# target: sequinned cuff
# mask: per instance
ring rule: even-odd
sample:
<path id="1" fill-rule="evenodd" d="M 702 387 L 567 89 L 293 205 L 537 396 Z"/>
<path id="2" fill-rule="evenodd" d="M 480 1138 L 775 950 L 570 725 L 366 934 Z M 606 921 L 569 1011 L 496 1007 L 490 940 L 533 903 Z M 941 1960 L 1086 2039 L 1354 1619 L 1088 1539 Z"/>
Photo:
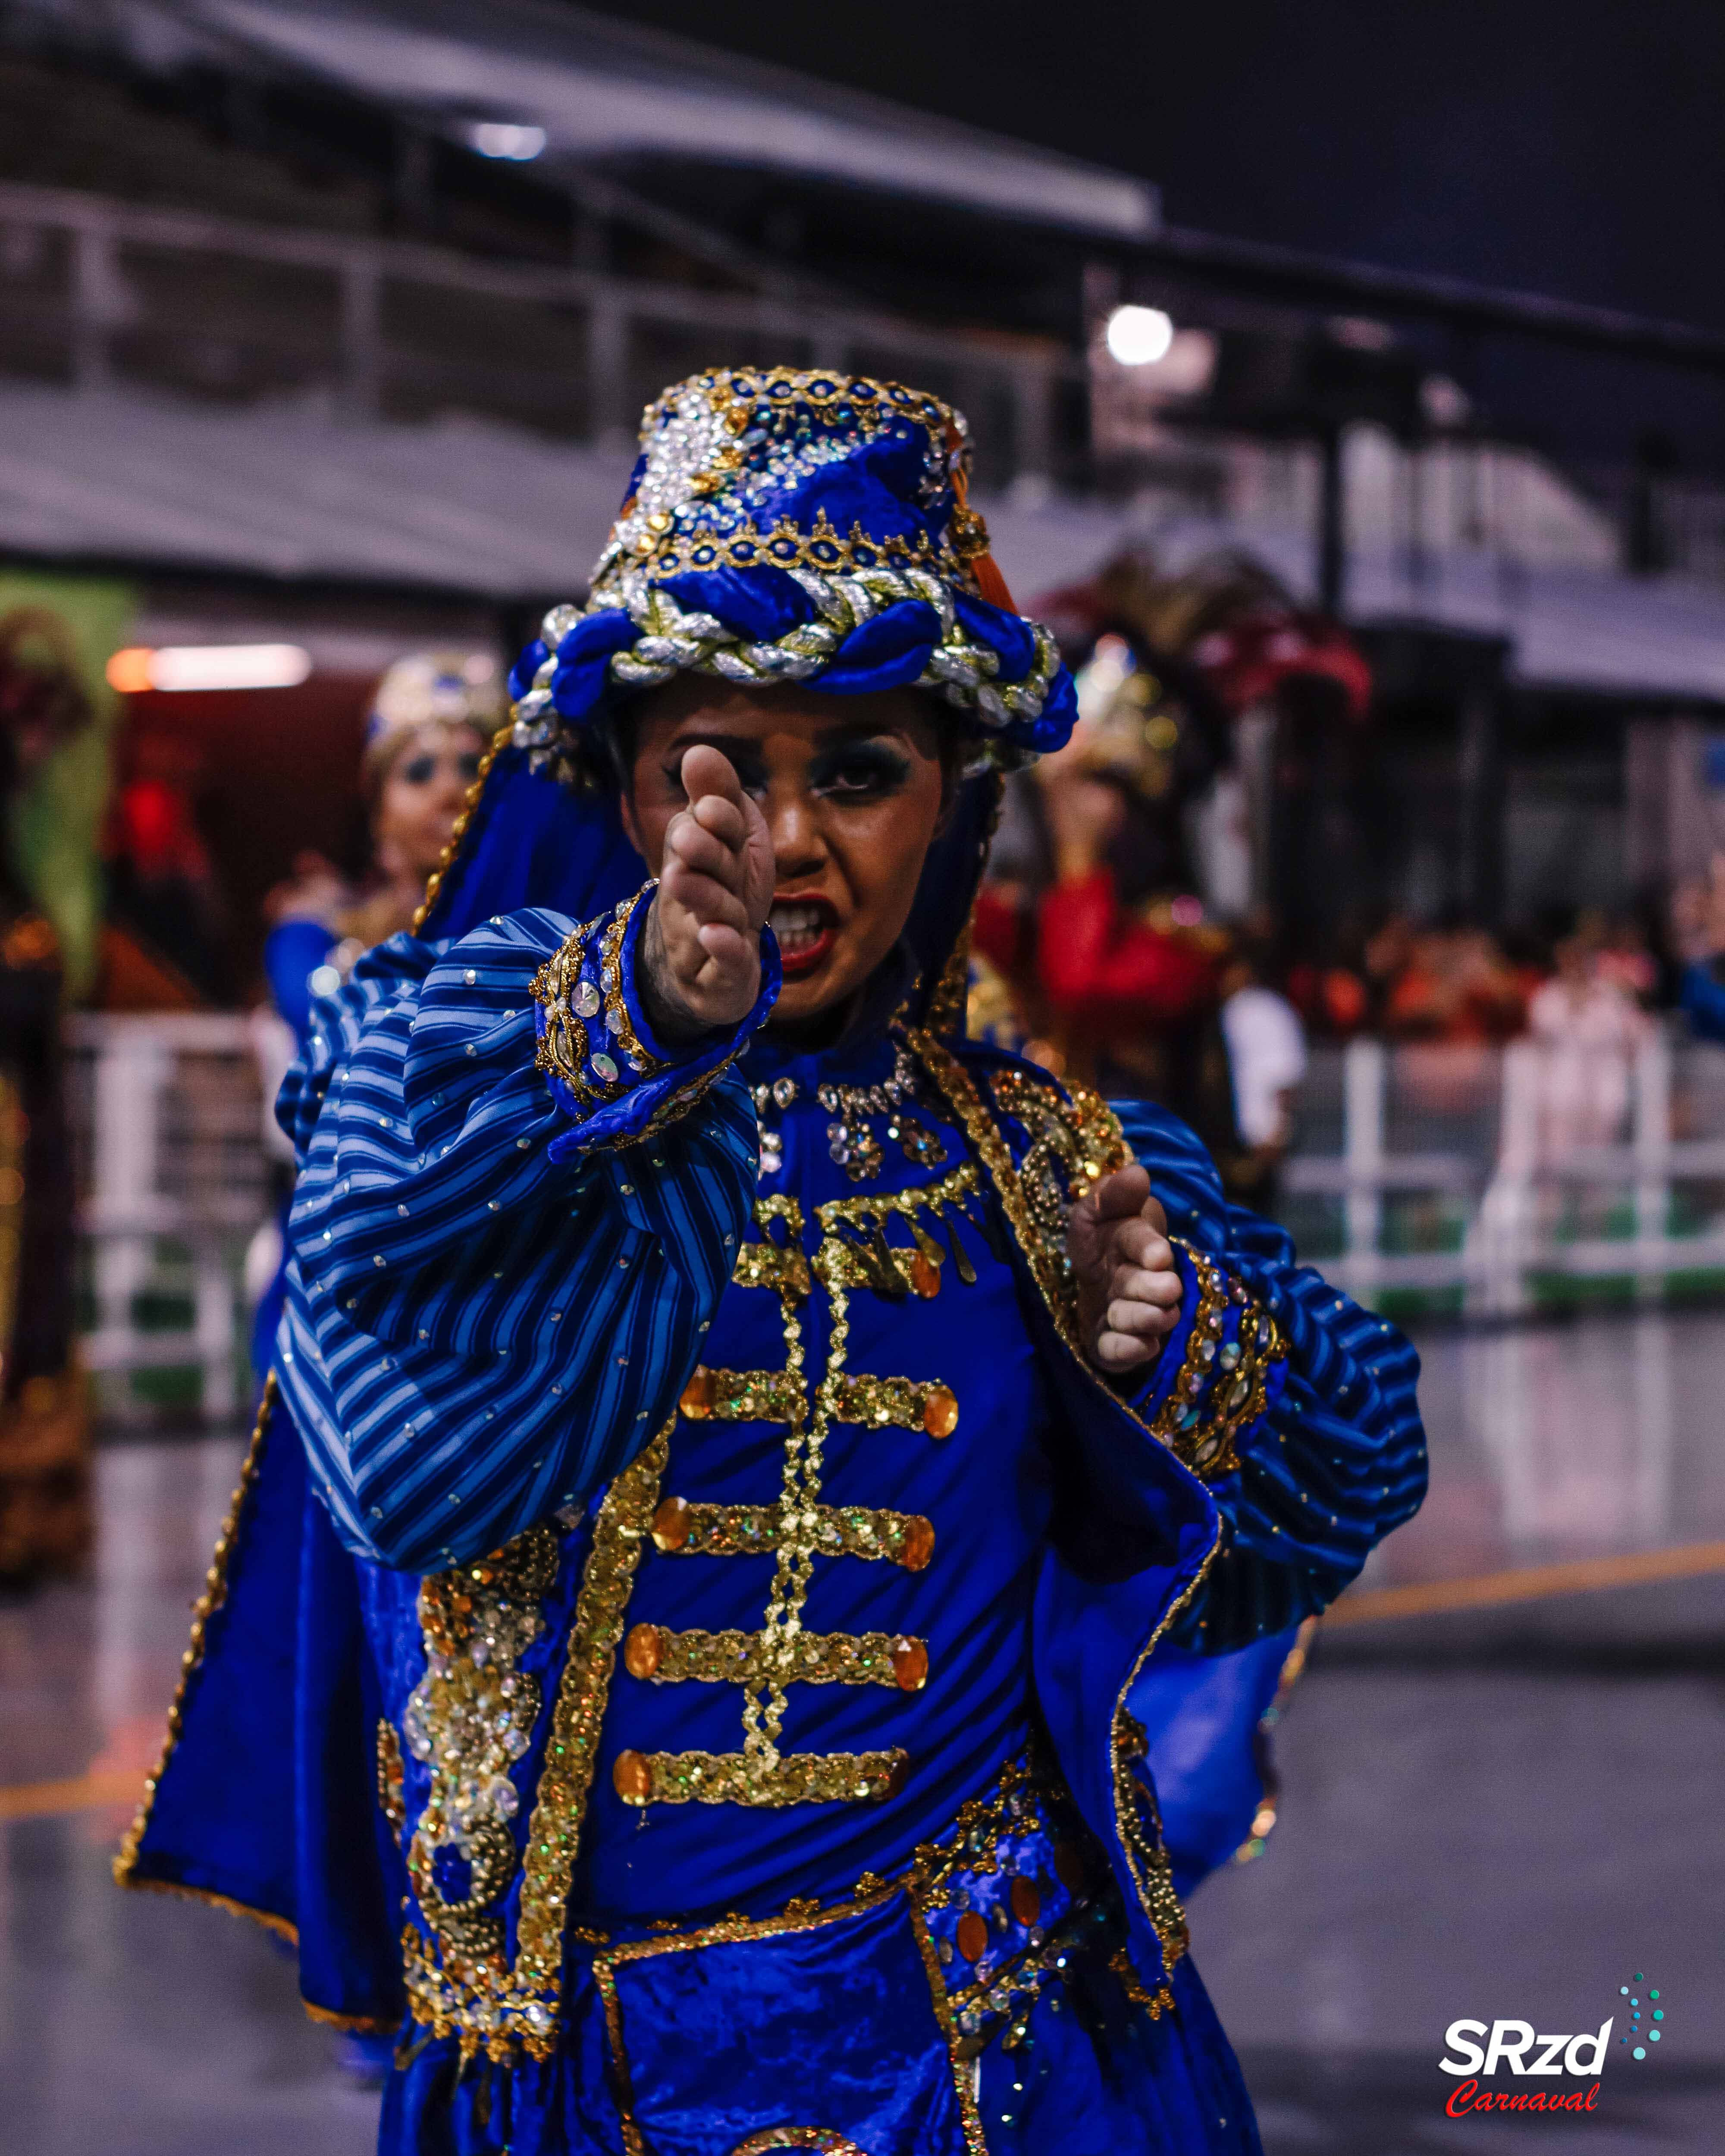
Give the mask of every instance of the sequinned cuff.
<path id="1" fill-rule="evenodd" d="M 761 931 L 761 990 L 752 1009 L 732 1032 L 715 1031 L 681 1047 L 665 1044 L 653 1033 L 640 998 L 636 973 L 637 946 L 657 885 L 654 880 L 614 909 L 575 930 L 534 978 L 537 1067 L 545 1073 L 554 1099 L 574 1127 L 548 1148 L 554 1162 L 595 1146 L 608 1149 L 639 1142 L 691 1111 L 728 1067 L 776 1001 L 782 979 L 777 943 L 769 929 Z"/>
<path id="2" fill-rule="evenodd" d="M 1213 1481 L 1239 1469 L 1238 1440 L 1258 1422 L 1280 1393 L 1285 1375 L 1286 1348 L 1275 1320 L 1245 1285 L 1206 1254 L 1179 1238 L 1171 1238 L 1184 1289 L 1181 1320 L 1162 1348 L 1144 1393 L 1133 1404 L 1155 1435 L 1201 1479 Z"/>

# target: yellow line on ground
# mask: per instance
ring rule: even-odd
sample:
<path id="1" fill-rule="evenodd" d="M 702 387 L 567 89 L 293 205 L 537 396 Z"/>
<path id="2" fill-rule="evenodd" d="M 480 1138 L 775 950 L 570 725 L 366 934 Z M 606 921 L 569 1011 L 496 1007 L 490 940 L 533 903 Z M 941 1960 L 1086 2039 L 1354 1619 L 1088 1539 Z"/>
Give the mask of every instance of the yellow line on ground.
<path id="1" fill-rule="evenodd" d="M 1614 1557 L 1527 1567 L 1450 1580 L 1349 1592 L 1327 1612 L 1323 1623 L 1329 1629 L 1387 1620 L 1446 1614 L 1568 1594 L 1695 1577 L 1725 1571 L 1725 1541 L 1716 1541 Z"/>
<path id="2" fill-rule="evenodd" d="M 109 1771 L 87 1774 L 80 1777 L 0 1787 L 0 1823 L 49 1818 L 125 1803 L 135 1803 L 142 1792 L 141 1774 Z"/>

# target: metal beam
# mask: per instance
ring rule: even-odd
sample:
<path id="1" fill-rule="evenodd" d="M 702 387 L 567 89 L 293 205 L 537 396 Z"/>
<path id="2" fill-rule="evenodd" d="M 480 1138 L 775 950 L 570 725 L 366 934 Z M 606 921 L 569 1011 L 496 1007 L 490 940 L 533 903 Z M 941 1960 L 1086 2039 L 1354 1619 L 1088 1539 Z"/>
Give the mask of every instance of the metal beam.
<path id="1" fill-rule="evenodd" d="M 1363 310 L 1472 328 L 1508 332 L 1548 342 L 1662 362 L 1707 374 L 1725 374 L 1725 334 L 1669 321 L 1430 273 L 1394 270 L 1270 244 L 1224 237 L 1184 228 L 1166 227 L 1122 258 L 1124 261 L 1173 265 L 1235 290 L 1244 286 L 1265 297 L 1340 313 Z"/>

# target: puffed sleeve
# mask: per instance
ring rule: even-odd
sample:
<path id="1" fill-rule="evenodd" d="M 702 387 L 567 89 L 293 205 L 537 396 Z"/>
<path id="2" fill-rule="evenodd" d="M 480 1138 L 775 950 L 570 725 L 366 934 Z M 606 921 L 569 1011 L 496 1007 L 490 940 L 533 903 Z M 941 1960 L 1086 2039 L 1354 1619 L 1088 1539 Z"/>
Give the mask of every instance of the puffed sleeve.
<path id="1" fill-rule="evenodd" d="M 772 1004 L 780 979 L 775 943 L 763 931 L 762 995 L 739 1029 L 680 1049 L 655 1039 L 635 990 L 633 952 L 653 886 L 584 927 L 541 909 L 500 916 L 446 946 L 398 936 L 362 960 L 343 990 L 313 1006 L 308 1050 L 288 1075 L 276 1111 L 301 1161 L 290 1224 L 286 1311 L 277 1345 L 277 1373 L 339 1536 L 355 1553 L 401 1569 L 430 1570 L 485 1552 L 560 1508 L 580 1505 L 619 1471 L 672 1411 L 728 1277 L 755 1180 L 756 1124 L 734 1058 Z"/>
<path id="2" fill-rule="evenodd" d="M 1427 1484 L 1425 1442 L 1416 1401 L 1418 1356 L 1404 1335 L 1296 1262 L 1291 1239 L 1277 1226 L 1226 1202 L 1213 1163 L 1194 1135 L 1171 1117 L 1141 1104 L 1114 1104 L 1127 1137 L 1166 1209 L 1186 1291 L 1180 1324 L 1164 1345 L 1137 1409 L 1206 1481 L 1223 1516 L 1221 1541 L 1202 1589 L 1173 1632 L 1186 1646 L 1224 1653 L 1323 1609 L 1359 1572 L 1373 1544 L 1417 1511 Z"/>

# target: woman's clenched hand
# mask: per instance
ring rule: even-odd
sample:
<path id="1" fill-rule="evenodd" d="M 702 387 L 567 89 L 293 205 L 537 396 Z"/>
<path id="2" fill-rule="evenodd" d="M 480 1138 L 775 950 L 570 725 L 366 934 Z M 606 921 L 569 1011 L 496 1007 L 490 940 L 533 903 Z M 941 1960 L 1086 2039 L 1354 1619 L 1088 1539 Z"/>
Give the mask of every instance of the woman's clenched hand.
<path id="1" fill-rule="evenodd" d="M 1086 1350 L 1096 1368 L 1112 1378 L 1151 1363 L 1178 1318 L 1183 1288 L 1166 1234 L 1166 1213 L 1153 1194 L 1147 1171 L 1137 1164 L 1106 1177 L 1069 1209 L 1068 1247 L 1078 1287 L 1080 1322 Z"/>
<path id="2" fill-rule="evenodd" d="M 731 762 L 718 749 L 701 744 L 686 751 L 680 771 L 688 804 L 673 818 L 666 830 L 660 884 L 642 933 L 641 971 L 648 1019 L 655 1032 L 670 1042 L 739 1024 L 753 1006 L 760 990 L 759 935 L 773 901 L 774 868 L 772 843 L 760 808 L 744 793 Z"/>

